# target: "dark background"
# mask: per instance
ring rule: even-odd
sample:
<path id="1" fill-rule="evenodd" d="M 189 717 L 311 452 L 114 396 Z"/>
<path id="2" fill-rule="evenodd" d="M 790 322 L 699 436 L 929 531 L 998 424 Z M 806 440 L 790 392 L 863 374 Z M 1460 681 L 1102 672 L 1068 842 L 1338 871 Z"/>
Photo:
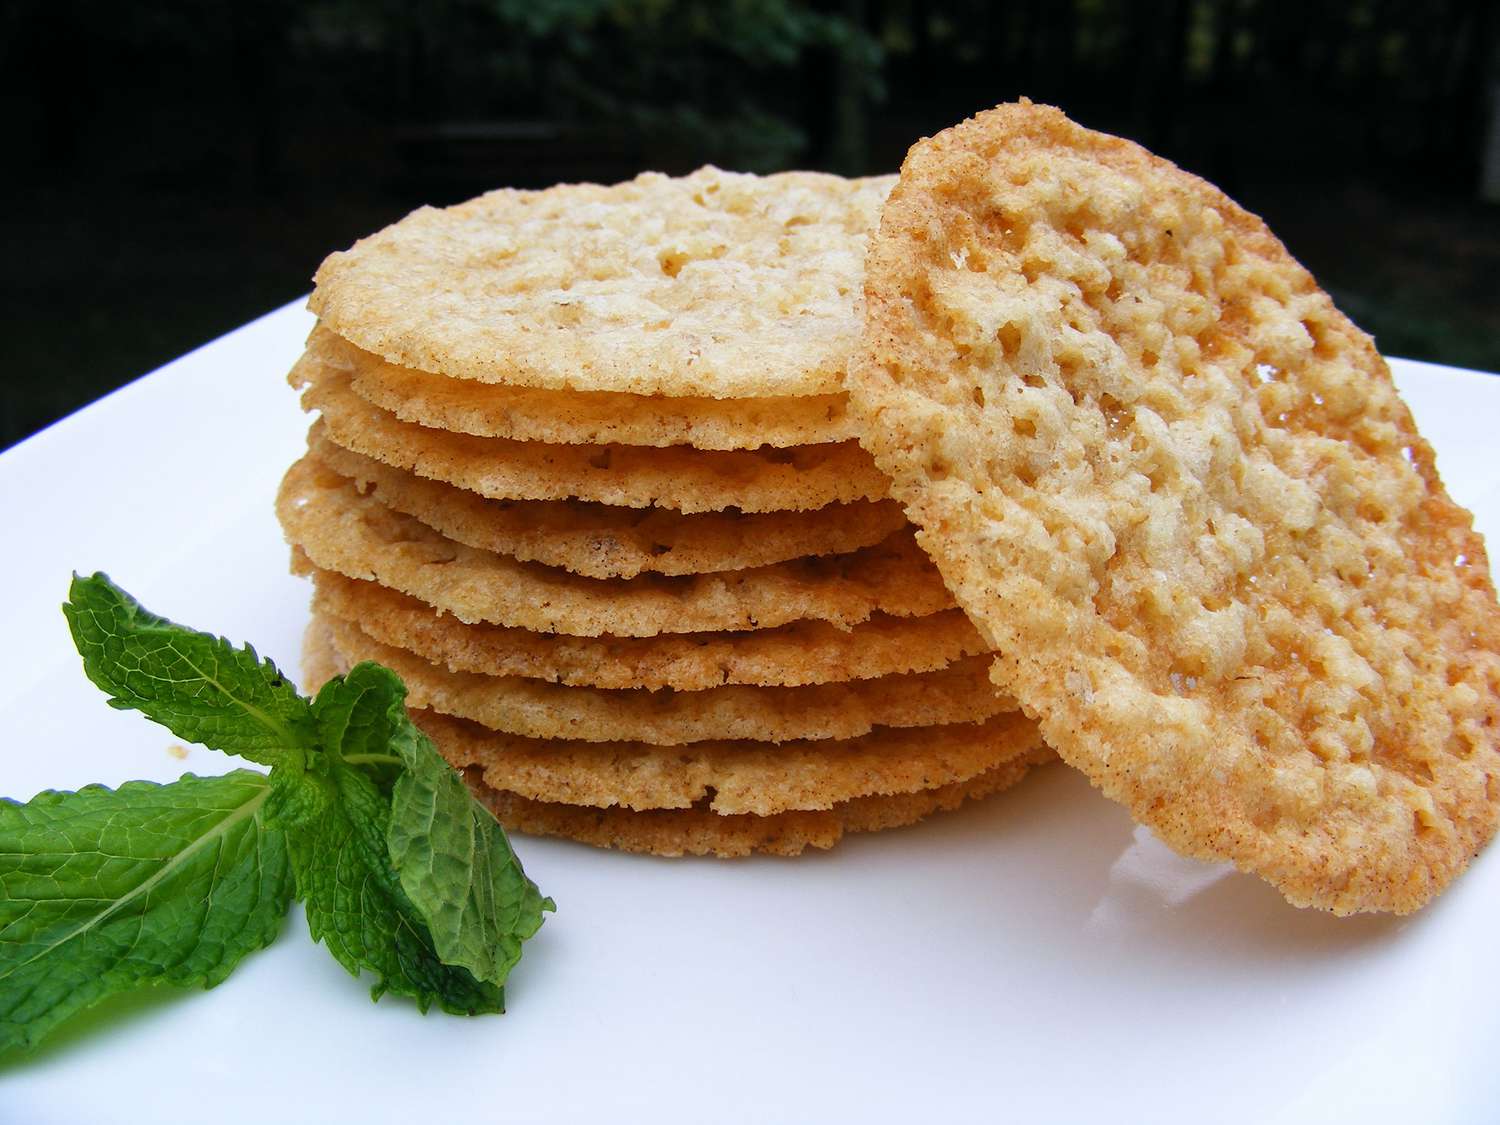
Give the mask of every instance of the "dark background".
<path id="1" fill-rule="evenodd" d="M 0 290 L 0 448 L 161 363 L 304 292 L 321 257 L 424 203 L 451 203 L 496 186 L 626 178 L 647 167 L 682 173 L 706 161 L 749 171 L 808 166 L 850 173 L 895 170 L 909 142 L 1020 93 L 1060 105 L 1082 123 L 1135 138 L 1217 183 L 1261 215 L 1386 352 L 1500 371 L 1500 204 L 1482 202 L 1481 177 L 1500 21 L 1490 0 L 1300 0 L 1073 0 L 793 3 L 788 0 L 359 0 L 103 4 L 9 0 L 0 10 L 0 98 L 9 170 L 1 179 L 5 255 Z"/>

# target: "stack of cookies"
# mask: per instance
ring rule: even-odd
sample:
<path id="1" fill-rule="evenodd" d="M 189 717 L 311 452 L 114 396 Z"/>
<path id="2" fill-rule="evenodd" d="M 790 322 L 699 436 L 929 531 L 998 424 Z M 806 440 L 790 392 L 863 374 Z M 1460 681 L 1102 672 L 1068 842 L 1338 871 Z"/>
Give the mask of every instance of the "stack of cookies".
<path id="1" fill-rule="evenodd" d="M 988 646 L 956 607 L 870 457 L 853 438 L 842 381 L 857 339 L 865 247 L 894 178 L 855 180 L 801 173 L 762 178 L 704 169 L 684 179 L 647 175 L 625 184 L 497 192 L 447 210 L 423 209 L 323 264 L 311 304 L 320 319 L 291 378 L 317 413 L 306 456 L 288 471 L 277 505 L 298 569 L 313 576 L 315 594 L 305 670 L 312 686 L 366 658 L 384 663 L 405 679 L 412 715 L 511 828 L 660 854 L 781 852 L 831 846 L 843 832 L 897 826 L 1010 784 L 1048 755 L 1036 727 L 990 684 Z"/>

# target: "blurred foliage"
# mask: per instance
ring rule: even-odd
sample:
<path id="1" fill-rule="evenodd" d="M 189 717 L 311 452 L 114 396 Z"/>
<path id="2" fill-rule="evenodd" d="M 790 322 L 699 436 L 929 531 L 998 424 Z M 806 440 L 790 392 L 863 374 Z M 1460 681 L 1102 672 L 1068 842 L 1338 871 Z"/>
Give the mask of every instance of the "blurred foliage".
<path id="1" fill-rule="evenodd" d="M 207 114 L 233 103 L 236 118 L 273 118 L 280 131 L 325 117 L 330 105 L 391 128 L 486 122 L 547 124 L 553 137 L 608 138 L 615 149 L 765 170 L 800 163 L 853 171 L 870 168 L 882 121 L 927 120 L 938 126 L 1022 92 L 1069 106 L 1099 106 L 1106 124 L 1169 149 L 1184 118 L 1205 101 L 1254 113 L 1282 101 L 1318 99 L 1299 132 L 1307 132 L 1325 109 L 1361 108 L 1359 140 L 1382 154 L 1442 160 L 1472 171 L 1498 24 L 1493 0 L 1304 0 L 1293 6 L 1270 0 L 475 0 L 145 0 L 104 10 L 88 0 L 12 0 L 0 8 L 0 70 L 12 96 L 31 95 L 20 116 L 44 121 L 44 140 L 55 145 L 102 97 L 170 95 L 189 82 Z"/>
<path id="2" fill-rule="evenodd" d="M 650 167 L 678 173 L 708 161 L 752 171 L 798 166 L 854 173 L 894 170 L 912 140 L 1021 93 L 1061 105 L 1080 122 L 1133 138 L 1216 182 L 1266 220 L 1383 347 L 1397 353 L 1500 370 L 1500 209 L 1477 201 L 1475 190 L 1490 88 L 1496 83 L 1500 4 L 1487 0 L 1042 0 L 155 0 L 108 6 L 93 0 L 9 0 L 0 6 L 0 114 L 7 125 L 7 175 L 0 178 L 6 267 L 0 271 L 0 360 L 13 375 L 0 385 L 0 444 L 302 291 L 321 257 L 421 203 L 446 204 L 498 185 L 539 186 L 564 179 L 618 180 Z"/>
<path id="3" fill-rule="evenodd" d="M 881 44 L 861 23 L 858 3 L 838 13 L 787 0 L 438 0 L 420 5 L 402 0 L 325 0 L 304 7 L 289 35 L 299 45 L 317 51 L 355 50 L 395 56 L 398 83 L 392 94 L 407 119 L 435 115 L 533 117 L 568 126 L 611 131 L 652 150 L 674 149 L 755 171 L 779 168 L 805 155 L 810 141 L 794 97 L 797 72 L 812 65 L 836 71 L 846 96 L 874 101 L 883 95 Z"/>

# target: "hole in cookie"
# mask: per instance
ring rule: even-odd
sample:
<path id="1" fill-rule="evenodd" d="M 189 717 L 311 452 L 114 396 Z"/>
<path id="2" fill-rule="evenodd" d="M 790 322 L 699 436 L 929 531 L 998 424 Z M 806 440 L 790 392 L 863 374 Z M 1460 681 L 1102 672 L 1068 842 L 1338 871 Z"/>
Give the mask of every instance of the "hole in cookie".
<path id="1" fill-rule="evenodd" d="M 1159 357 L 1155 351 L 1145 350 L 1142 354 L 1141 360 L 1143 365 L 1148 368 L 1154 368 L 1159 361 Z"/>
<path id="2" fill-rule="evenodd" d="M 1041 388 L 1046 386 L 1046 381 L 1042 376 L 1034 372 L 1024 372 L 1021 377 L 1024 383 L 1027 387 L 1034 388 Z"/>
<path id="3" fill-rule="evenodd" d="M 1009 322 L 1000 327 L 997 334 L 997 338 L 1001 345 L 1005 355 L 1010 358 L 1018 352 L 1021 345 L 1022 334 L 1020 328 L 1016 324 Z"/>
<path id="4" fill-rule="evenodd" d="M 1028 439 L 1034 438 L 1036 434 L 1036 428 L 1034 423 L 1031 419 L 1025 418 L 1012 418 L 1012 425 L 1013 431 L 1017 436 Z"/>
<path id="5" fill-rule="evenodd" d="M 606 470 L 610 468 L 612 459 L 612 451 L 606 447 L 588 458 L 588 462 L 593 468 L 601 470 Z"/>
<path id="6" fill-rule="evenodd" d="M 982 387 L 976 386 L 972 389 L 971 396 L 976 406 L 983 408 L 986 404 L 986 397 Z"/>
<path id="7" fill-rule="evenodd" d="M 1113 432 L 1129 419 L 1130 414 L 1114 396 L 1106 393 L 1100 396 L 1098 402 L 1099 408 L 1103 414 L 1107 427 Z"/>
<path id="8" fill-rule="evenodd" d="M 928 475 L 935 480 L 943 480 L 948 477 L 950 470 L 949 464 L 941 458 L 933 458 L 928 461 L 927 469 Z"/>

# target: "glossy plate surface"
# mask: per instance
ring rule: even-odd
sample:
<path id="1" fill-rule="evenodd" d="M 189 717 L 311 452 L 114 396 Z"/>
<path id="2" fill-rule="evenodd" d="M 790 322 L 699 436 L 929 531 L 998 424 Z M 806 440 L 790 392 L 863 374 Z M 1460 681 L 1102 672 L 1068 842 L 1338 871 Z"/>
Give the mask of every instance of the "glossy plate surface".
<path id="1" fill-rule="evenodd" d="M 1500 1103 L 1500 980 L 1491 950 L 1500 927 L 1500 850 L 1492 850 L 1435 904 L 1411 919 L 1330 917 L 1293 909 L 1259 880 L 1176 857 L 1064 767 L 1049 767 L 1006 795 L 907 830 L 848 840 L 834 851 L 793 860 L 669 861 L 613 854 L 565 842 L 517 838 L 528 871 L 558 904 L 511 980 L 507 1016 L 474 1020 L 420 1015 L 404 1001 L 370 1002 L 365 988 L 310 942 L 297 912 L 278 945 L 251 958 L 218 990 L 121 1000 L 24 1060 L 0 1066 L 0 1120 L 48 1123 L 515 1120 L 671 1122 L 987 1118 L 1017 1121 L 1491 1121 Z M 231 761 L 201 748 L 184 749 L 140 716 L 112 711 L 82 675 L 59 610 L 71 571 L 105 570 L 156 612 L 245 641 L 295 670 L 309 590 L 292 576 L 270 504 L 281 473 L 300 451 L 306 424 L 284 380 L 312 320 L 291 305 L 171 364 L 0 456 L 0 509 L 6 513 L 6 642 L 0 649 L 0 794 L 26 799 L 39 789 L 223 771 Z M 1492 538 L 1500 531 L 1500 378 L 1397 360 L 1392 366 L 1452 492 Z"/>

